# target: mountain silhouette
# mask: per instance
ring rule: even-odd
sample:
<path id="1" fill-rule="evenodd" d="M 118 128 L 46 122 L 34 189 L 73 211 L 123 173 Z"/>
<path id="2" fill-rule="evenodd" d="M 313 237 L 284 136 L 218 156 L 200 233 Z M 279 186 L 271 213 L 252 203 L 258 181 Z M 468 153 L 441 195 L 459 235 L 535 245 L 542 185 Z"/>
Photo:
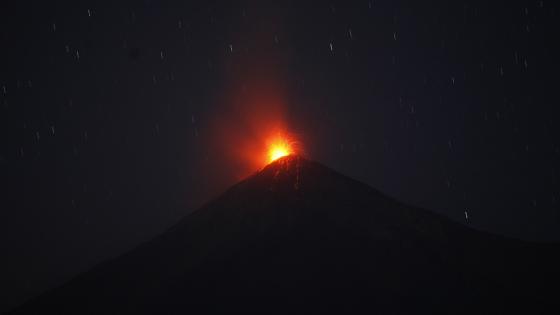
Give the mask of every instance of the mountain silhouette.
<path id="1" fill-rule="evenodd" d="M 300 156 L 292 155 L 280 159 L 237 184 L 154 239 L 117 258 L 98 265 L 62 286 L 45 293 L 12 311 L 17 314 L 172 314 L 227 312 L 289 313 L 364 312 L 385 314 L 406 313 L 491 313 L 551 313 L 559 296 L 559 246 L 555 244 L 539 244 L 510 239 L 475 230 L 429 211 L 403 204 L 366 185 Z"/>

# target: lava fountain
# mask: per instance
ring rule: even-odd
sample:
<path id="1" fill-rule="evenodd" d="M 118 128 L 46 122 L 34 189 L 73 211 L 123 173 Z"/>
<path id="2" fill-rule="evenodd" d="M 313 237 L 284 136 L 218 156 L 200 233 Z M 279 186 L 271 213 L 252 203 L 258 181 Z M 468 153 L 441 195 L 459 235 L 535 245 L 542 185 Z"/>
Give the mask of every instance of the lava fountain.
<path id="1" fill-rule="evenodd" d="M 280 158 L 294 153 L 294 146 L 292 142 L 294 142 L 283 136 L 278 135 L 269 142 L 268 149 L 268 162 L 270 163 Z"/>

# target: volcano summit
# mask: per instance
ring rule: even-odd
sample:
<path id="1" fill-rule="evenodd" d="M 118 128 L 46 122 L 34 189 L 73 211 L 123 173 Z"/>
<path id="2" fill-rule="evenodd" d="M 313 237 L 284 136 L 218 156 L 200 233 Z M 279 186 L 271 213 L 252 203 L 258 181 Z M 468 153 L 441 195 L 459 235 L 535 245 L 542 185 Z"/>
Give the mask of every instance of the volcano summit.
<path id="1" fill-rule="evenodd" d="M 97 314 L 128 313 L 183 313 L 253 311 L 264 313 L 278 312 L 367 311 L 378 313 L 539 313 L 554 307 L 558 285 L 559 246 L 552 244 L 536 244 L 505 238 L 474 230 L 429 211 L 402 204 L 366 185 L 297 155 L 291 155 L 277 160 L 233 187 L 156 238 L 115 259 L 99 265 L 64 285 L 48 292 L 16 309 L 14 313 L 90 313 Z"/>

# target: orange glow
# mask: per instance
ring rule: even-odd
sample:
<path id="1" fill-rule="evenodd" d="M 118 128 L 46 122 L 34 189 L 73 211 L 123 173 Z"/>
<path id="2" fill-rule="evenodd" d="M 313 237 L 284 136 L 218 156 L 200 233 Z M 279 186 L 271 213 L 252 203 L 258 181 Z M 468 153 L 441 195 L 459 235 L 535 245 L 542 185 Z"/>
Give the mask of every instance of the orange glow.
<path id="1" fill-rule="evenodd" d="M 232 29 L 227 36 L 232 43 L 241 42 L 249 53 L 233 53 L 215 61 L 212 72 L 221 79 L 212 84 L 212 90 L 204 93 L 203 103 L 210 106 L 192 106 L 192 119 L 189 128 L 180 129 L 190 133 L 188 146 L 197 147 L 189 153 L 188 169 L 193 179 L 205 179 L 197 181 L 196 190 L 188 192 L 189 197 L 196 195 L 203 199 L 212 197 L 222 190 L 264 168 L 279 157 L 292 154 L 306 156 L 306 149 L 301 141 L 311 139 L 301 137 L 303 130 L 297 128 L 304 118 L 295 121 L 291 119 L 296 112 L 290 111 L 300 106 L 289 106 L 295 100 L 292 67 L 294 53 L 289 45 L 272 45 L 270 39 L 270 34 L 278 34 L 280 38 L 290 37 L 290 32 L 285 37 L 281 26 L 285 23 L 274 10 L 263 10 L 272 13 L 259 20 L 259 27 L 255 28 L 252 23 L 245 23 L 246 27 Z"/>
<path id="2" fill-rule="evenodd" d="M 280 137 L 278 137 L 269 145 L 268 154 L 268 158 L 269 156 L 268 162 L 270 163 L 280 158 L 291 154 L 294 153 L 293 150 L 292 146 L 288 140 L 284 138 Z"/>
<path id="3" fill-rule="evenodd" d="M 271 50 L 268 44 L 270 40 L 263 30 L 254 30 L 252 26 L 248 34 L 240 34 L 239 41 L 245 41 L 248 37 L 255 46 L 249 46 L 250 54 L 233 54 L 224 61 L 223 86 L 217 85 L 220 90 L 209 99 L 215 110 L 202 113 L 207 121 L 203 126 L 193 121 L 196 132 L 194 141 L 201 144 L 197 159 L 201 164 L 194 167 L 198 173 L 203 171 L 213 174 L 212 180 L 224 188 L 251 175 L 281 157 L 292 154 L 304 154 L 304 149 L 300 143 L 299 134 L 293 132 L 288 113 L 292 78 L 286 70 L 288 65 L 290 52 L 281 52 L 275 47 Z M 276 24 L 271 24 L 276 32 Z"/>

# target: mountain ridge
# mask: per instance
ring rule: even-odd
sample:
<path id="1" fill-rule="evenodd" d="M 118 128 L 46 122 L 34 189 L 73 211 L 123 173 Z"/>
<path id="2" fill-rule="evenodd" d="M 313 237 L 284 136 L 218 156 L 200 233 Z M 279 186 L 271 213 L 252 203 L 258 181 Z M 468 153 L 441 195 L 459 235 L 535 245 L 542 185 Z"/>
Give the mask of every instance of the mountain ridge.
<path id="1" fill-rule="evenodd" d="M 279 159 L 238 183 L 152 240 L 117 258 L 99 265 L 66 284 L 43 295 L 17 309 L 14 313 L 32 313 L 37 310 L 52 310 L 62 313 L 113 311 L 123 313 L 173 313 L 187 310 L 208 311 L 227 311 L 226 305 L 236 305 L 234 310 L 257 310 L 262 308 L 261 304 L 306 306 L 310 309 L 324 308 L 338 299 L 338 305 L 368 306 L 382 312 L 409 312 L 405 300 L 426 306 L 419 311 L 451 310 L 455 304 L 479 306 L 498 311 L 520 311 L 512 297 L 520 296 L 547 306 L 548 287 L 559 278 L 554 263 L 560 261 L 552 252 L 557 246 L 540 246 L 477 231 L 429 211 L 405 205 L 362 183 L 300 156 L 294 155 Z M 261 302 L 237 305 L 239 300 L 256 300 Z"/>

